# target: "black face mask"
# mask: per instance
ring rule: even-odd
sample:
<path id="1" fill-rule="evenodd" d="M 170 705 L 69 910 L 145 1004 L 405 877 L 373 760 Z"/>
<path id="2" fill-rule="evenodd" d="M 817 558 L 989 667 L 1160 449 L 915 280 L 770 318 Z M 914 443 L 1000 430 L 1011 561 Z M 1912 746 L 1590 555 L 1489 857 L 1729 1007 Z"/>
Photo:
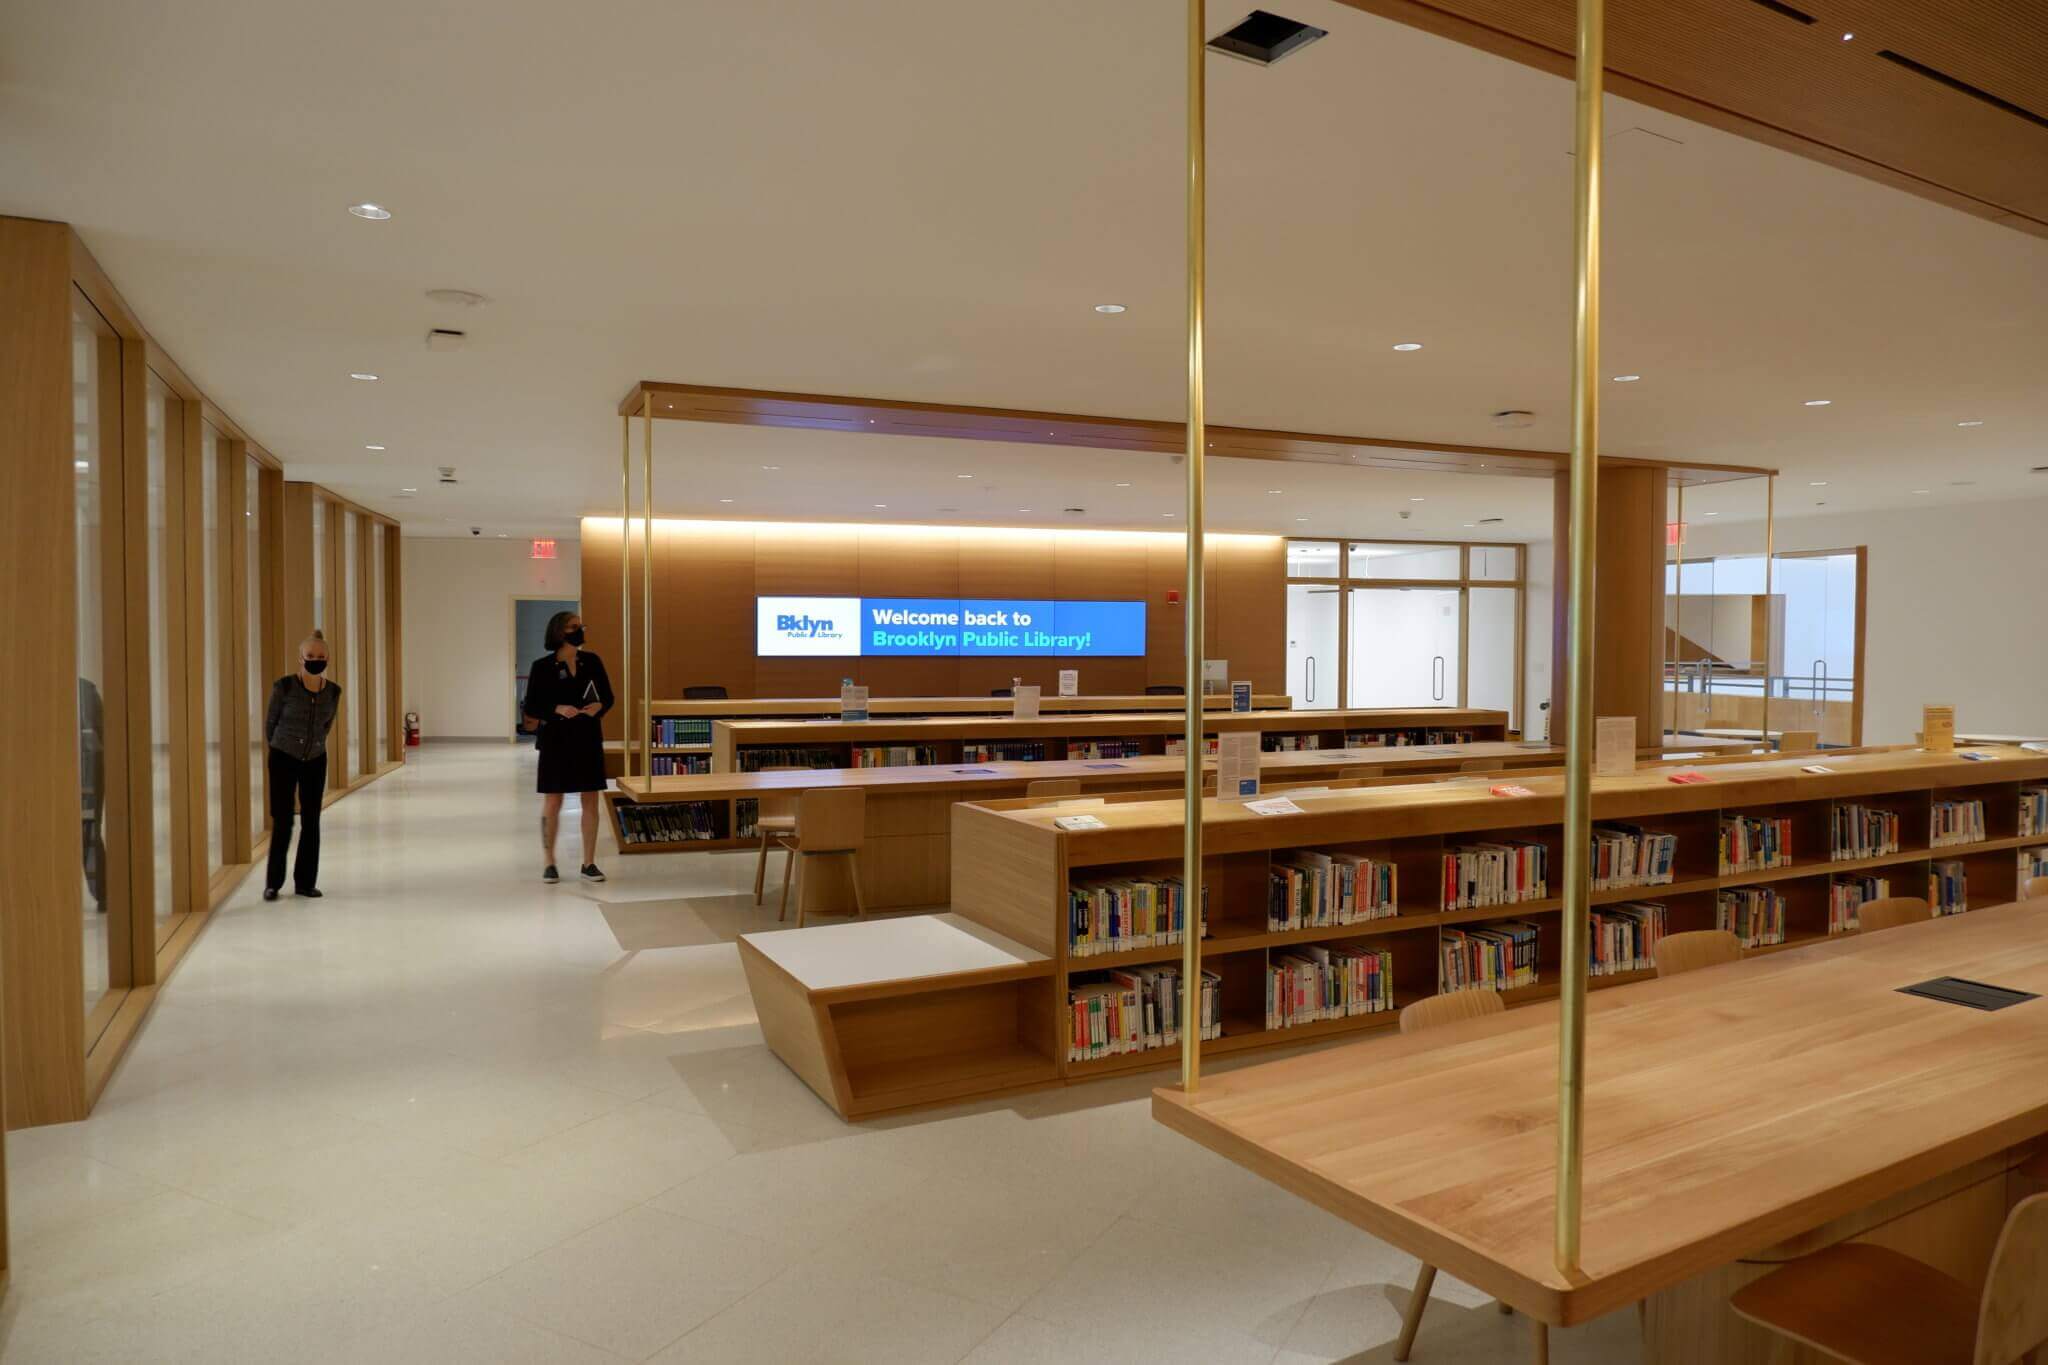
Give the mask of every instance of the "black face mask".
<path id="1" fill-rule="evenodd" d="M 324 659 L 304 659 L 301 664 L 306 673 L 317 676 L 325 671 L 328 661 Z"/>
<path id="2" fill-rule="evenodd" d="M 585 642 L 585 630 L 580 626 L 564 633 L 563 638 L 566 643 L 580 648 Z"/>

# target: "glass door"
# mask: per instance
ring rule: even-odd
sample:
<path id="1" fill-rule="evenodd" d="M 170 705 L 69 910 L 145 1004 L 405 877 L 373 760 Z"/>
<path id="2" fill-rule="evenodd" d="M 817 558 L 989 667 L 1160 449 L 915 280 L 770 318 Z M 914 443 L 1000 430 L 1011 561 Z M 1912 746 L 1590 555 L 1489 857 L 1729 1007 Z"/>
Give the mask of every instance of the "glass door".
<path id="1" fill-rule="evenodd" d="M 1348 706 L 1356 708 L 1434 706 L 1459 705 L 1461 666 L 1461 590 L 1457 588 L 1370 588 L 1354 586 L 1345 589 L 1348 601 Z"/>
<path id="2" fill-rule="evenodd" d="M 1288 585 L 1286 685 L 1296 709 L 1332 709 L 1339 705 L 1340 599 L 1343 590 L 1335 584 L 1296 584 Z"/>

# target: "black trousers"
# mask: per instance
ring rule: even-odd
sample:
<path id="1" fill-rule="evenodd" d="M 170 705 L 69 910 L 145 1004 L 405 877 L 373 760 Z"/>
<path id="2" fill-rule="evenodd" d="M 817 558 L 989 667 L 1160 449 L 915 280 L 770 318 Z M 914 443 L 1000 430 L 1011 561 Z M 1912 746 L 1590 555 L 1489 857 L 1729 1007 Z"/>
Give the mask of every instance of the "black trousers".
<path id="1" fill-rule="evenodd" d="M 274 747 L 268 750 L 271 830 L 265 886 L 269 890 L 283 887 L 295 808 L 301 822 L 293 880 L 294 888 L 301 893 L 317 888 L 321 805 L 326 786 L 327 754 L 303 762 Z"/>

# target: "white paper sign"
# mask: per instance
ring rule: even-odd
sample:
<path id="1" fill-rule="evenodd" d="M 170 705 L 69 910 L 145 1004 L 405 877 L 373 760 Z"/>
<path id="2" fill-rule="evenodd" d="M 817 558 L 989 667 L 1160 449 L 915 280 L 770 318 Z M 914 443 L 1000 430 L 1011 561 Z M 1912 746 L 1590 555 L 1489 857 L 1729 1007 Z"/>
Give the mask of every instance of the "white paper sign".
<path id="1" fill-rule="evenodd" d="M 1217 659 L 1205 659 L 1202 668 L 1202 688 L 1204 695 L 1227 695 L 1229 690 L 1228 661 Z"/>
<path id="2" fill-rule="evenodd" d="M 1062 697 L 1075 697 L 1079 695 L 1078 684 L 1078 669 L 1061 669 L 1058 674 L 1058 695 Z"/>
<path id="3" fill-rule="evenodd" d="M 866 721 L 869 717 L 869 690 L 866 686 L 847 683 L 842 686 L 840 693 L 841 719 L 848 721 Z"/>
<path id="4" fill-rule="evenodd" d="M 1255 731 L 1231 731 L 1219 735 L 1217 795 L 1226 798 L 1256 797 L 1259 791 L 1260 773 L 1260 735 Z"/>
<path id="5" fill-rule="evenodd" d="M 1072 831 L 1101 829 L 1106 827 L 1101 819 L 1093 815 L 1080 814 L 1075 815 L 1056 817 L 1054 823 L 1059 829 Z"/>
<path id="6" fill-rule="evenodd" d="M 1634 771 L 1636 764 L 1636 723 L 1634 717 L 1600 717 L 1596 719 L 1595 773 L 1602 776 L 1625 775 Z"/>
<path id="7" fill-rule="evenodd" d="M 1014 717 L 1018 719 L 1037 719 L 1040 713 L 1041 688 L 1035 685 L 1017 686 L 1013 689 Z"/>
<path id="8" fill-rule="evenodd" d="M 1248 802 L 1246 809 L 1261 815 L 1278 815 L 1294 813 L 1302 813 L 1302 809 L 1286 796 L 1277 796 Z"/>

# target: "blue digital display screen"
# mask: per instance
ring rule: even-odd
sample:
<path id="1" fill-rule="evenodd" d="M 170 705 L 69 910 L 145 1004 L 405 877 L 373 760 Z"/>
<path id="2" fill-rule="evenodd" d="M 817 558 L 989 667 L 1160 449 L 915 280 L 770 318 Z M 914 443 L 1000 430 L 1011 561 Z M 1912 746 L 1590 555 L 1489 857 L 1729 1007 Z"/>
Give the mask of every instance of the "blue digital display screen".
<path id="1" fill-rule="evenodd" d="M 798 656 L 1075 658 L 1140 657 L 1146 653 L 1146 607 L 1143 601 L 1065 601 L 1024 599 L 825 598 L 757 598 L 757 654 L 766 657 Z"/>

